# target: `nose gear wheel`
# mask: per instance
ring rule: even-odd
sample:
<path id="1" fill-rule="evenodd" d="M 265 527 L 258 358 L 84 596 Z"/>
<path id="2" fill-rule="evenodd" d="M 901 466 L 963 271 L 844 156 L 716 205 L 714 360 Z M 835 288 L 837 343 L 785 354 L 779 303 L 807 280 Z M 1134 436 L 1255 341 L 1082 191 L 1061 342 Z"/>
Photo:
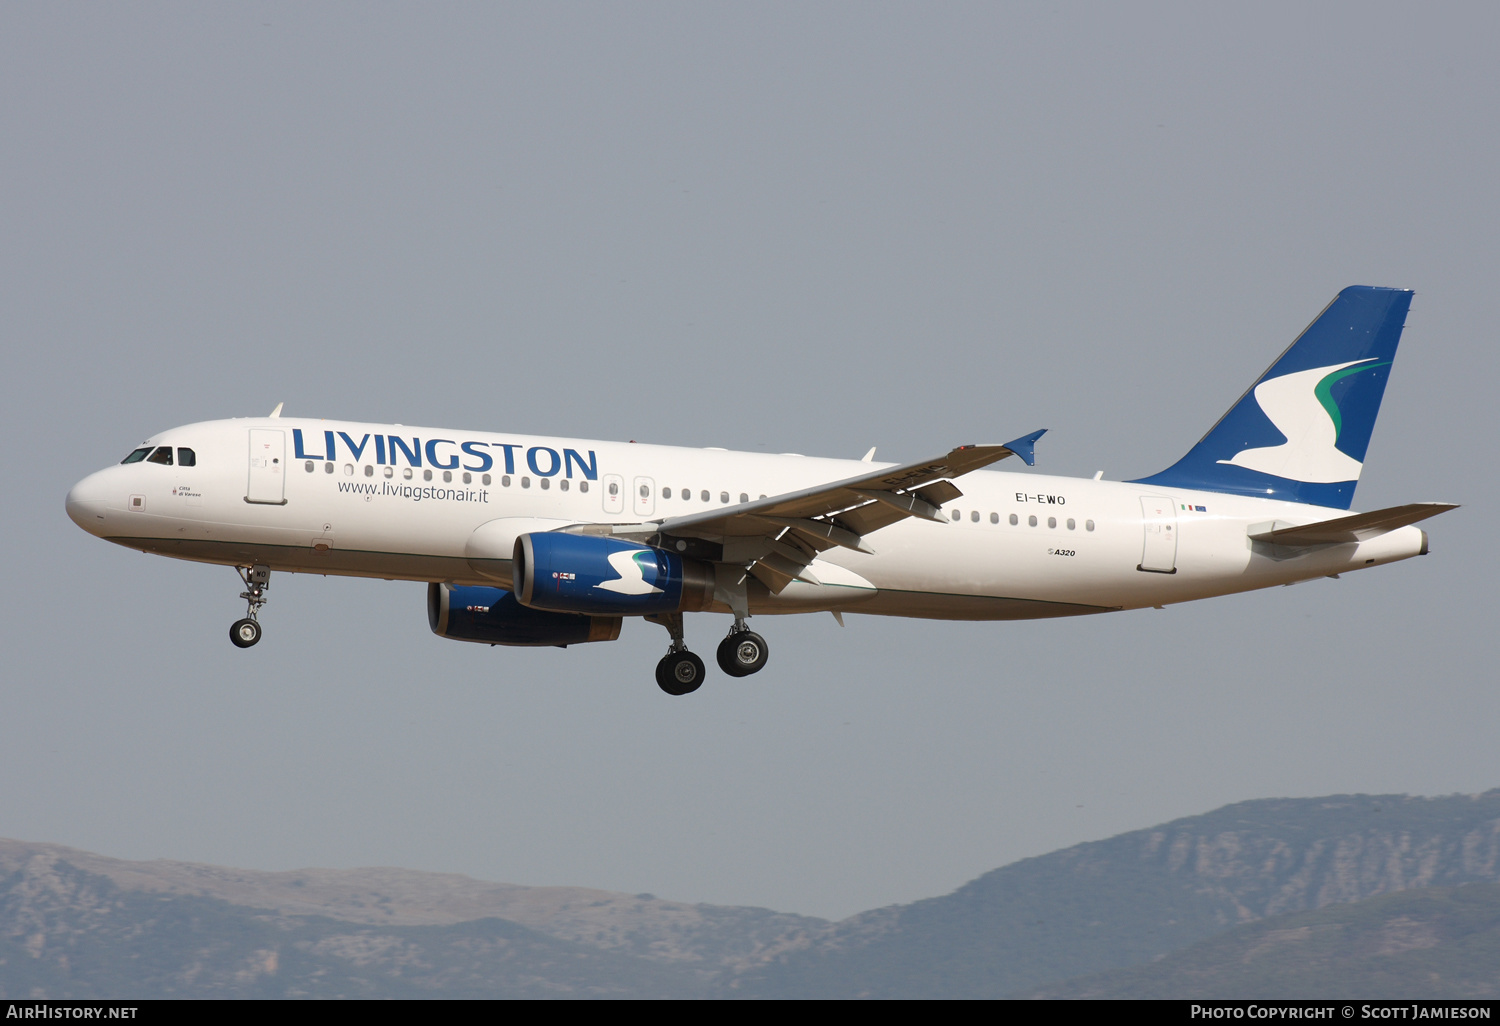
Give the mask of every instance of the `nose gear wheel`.
<path id="1" fill-rule="evenodd" d="M 233 644 L 240 648 L 248 648 L 254 645 L 259 641 L 263 630 L 256 620 L 248 618 L 244 618 L 235 622 L 230 629 L 230 637 Z"/>

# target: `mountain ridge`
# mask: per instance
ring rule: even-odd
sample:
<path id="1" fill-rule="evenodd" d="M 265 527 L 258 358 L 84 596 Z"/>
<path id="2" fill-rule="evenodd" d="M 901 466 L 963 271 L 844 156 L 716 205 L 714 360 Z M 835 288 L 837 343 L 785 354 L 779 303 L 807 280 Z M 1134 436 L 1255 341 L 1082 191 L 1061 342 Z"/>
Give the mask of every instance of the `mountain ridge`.
<path id="1" fill-rule="evenodd" d="M 1341 795 L 1307 799 L 1258 799 L 1027 859 L 988 872 L 947 895 L 863 913 L 835 924 L 812 944 L 783 954 L 764 967 L 745 971 L 728 986 L 746 992 L 808 997 L 1001 997 L 1056 981 L 1152 961 L 1241 922 L 1419 887 L 1500 880 L 1500 793 L 1499 789 L 1470 796 Z"/>
<path id="2" fill-rule="evenodd" d="M 219 994 L 275 991 L 283 996 L 437 994 L 448 977 L 437 962 L 451 958 L 466 995 L 481 996 L 1007 997 L 1160 960 L 1247 923 L 1420 889 L 1500 883 L 1500 794 L 1433 797 L 1365 795 L 1253 800 L 1008 864 L 984 874 L 945 895 L 863 912 L 837 922 L 758 908 L 693 904 L 592 889 L 491 883 L 460 875 L 385 868 L 265 872 L 166 860 L 131 862 L 53 845 L 0 839 L 0 991 L 72 988 L 87 978 L 131 980 L 123 967 L 135 956 L 106 944 L 120 916 L 145 916 L 144 923 L 175 922 L 215 954 Z M 157 945 L 190 958 L 199 949 L 162 934 Z M 162 970 L 154 979 L 176 994 L 190 977 Z M 210 941 L 204 923 L 214 923 L 244 943 Z M 496 968 L 493 986 L 483 983 L 485 958 Z M 270 973 L 253 968 L 274 954 Z"/>

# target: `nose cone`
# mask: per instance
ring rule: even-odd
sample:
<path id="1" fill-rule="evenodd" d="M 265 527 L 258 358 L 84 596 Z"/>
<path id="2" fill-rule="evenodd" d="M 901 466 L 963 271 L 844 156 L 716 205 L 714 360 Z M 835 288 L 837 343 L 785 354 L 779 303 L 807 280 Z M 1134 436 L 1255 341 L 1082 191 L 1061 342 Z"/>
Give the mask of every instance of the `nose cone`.
<path id="1" fill-rule="evenodd" d="M 106 496 L 103 478 L 105 472 L 99 472 L 82 479 L 70 489 L 65 502 L 67 514 L 78 526 L 94 535 L 102 535 L 105 527 Z"/>

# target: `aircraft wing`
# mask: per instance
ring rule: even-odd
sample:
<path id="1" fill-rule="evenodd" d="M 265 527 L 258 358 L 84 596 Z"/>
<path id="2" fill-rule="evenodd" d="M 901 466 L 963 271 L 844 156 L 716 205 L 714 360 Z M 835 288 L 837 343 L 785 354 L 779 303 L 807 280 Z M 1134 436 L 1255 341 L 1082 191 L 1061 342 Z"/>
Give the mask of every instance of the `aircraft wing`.
<path id="1" fill-rule="evenodd" d="M 658 533 L 665 538 L 700 539 L 723 544 L 723 562 L 743 563 L 775 593 L 795 579 L 811 579 L 806 567 L 821 551 L 838 546 L 869 553 L 864 536 L 910 516 L 945 523 L 938 511 L 942 504 L 963 495 L 949 480 L 1018 454 L 1027 465 L 1034 465 L 1034 445 L 1045 429 L 1004 444 L 960 446 L 934 459 L 877 470 L 863 475 L 697 514 L 669 518 L 661 523 Z"/>

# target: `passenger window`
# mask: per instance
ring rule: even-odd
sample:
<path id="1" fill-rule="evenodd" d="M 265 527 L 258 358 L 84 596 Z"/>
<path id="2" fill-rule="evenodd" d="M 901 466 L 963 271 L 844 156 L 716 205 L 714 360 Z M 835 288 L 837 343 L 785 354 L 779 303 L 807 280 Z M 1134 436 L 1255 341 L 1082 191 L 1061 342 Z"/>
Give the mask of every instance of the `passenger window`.
<path id="1" fill-rule="evenodd" d="M 951 519 L 956 522 L 961 519 L 961 512 L 957 510 L 953 510 L 951 513 Z"/>
<path id="2" fill-rule="evenodd" d="M 662 493 L 662 497 L 665 499 L 672 499 L 673 491 L 671 487 L 664 487 Z"/>
<path id="3" fill-rule="evenodd" d="M 344 472 L 346 476 L 353 476 L 354 468 L 352 464 L 344 464 Z"/>
<path id="4" fill-rule="evenodd" d="M 364 465 L 364 476 L 369 477 L 374 477 L 374 465 Z"/>
<path id="5" fill-rule="evenodd" d="M 1057 525 L 1057 521 L 1055 517 L 1049 517 L 1047 522 L 1048 528 L 1055 529 Z"/>
<path id="6" fill-rule="evenodd" d="M 190 467 L 195 466 L 196 460 L 196 456 L 193 449 L 185 447 L 178 447 L 177 451 L 178 465 L 182 467 Z"/>
<path id="7" fill-rule="evenodd" d="M 971 512 L 971 522 L 978 523 L 980 520 L 980 512 L 976 510 Z"/>
<path id="8" fill-rule="evenodd" d="M 523 476 L 520 481 L 521 487 L 524 489 L 529 489 L 531 484 L 529 476 Z"/>
<path id="9" fill-rule="evenodd" d="M 472 474 L 466 471 L 462 476 L 462 480 L 464 484 L 468 484 L 472 483 Z"/>
<path id="10" fill-rule="evenodd" d="M 562 491 L 568 491 L 570 482 L 566 479 L 561 479 L 559 482 L 559 489 Z"/>
<path id="11" fill-rule="evenodd" d="M 683 488 L 680 493 L 683 500 L 689 500 L 691 497 L 691 493 L 689 489 Z"/>
<path id="12" fill-rule="evenodd" d="M 550 478 L 542 477 L 539 480 L 540 489 L 544 490 L 550 490 Z"/>
<path id="13" fill-rule="evenodd" d="M 999 523 L 999 517 L 998 513 L 992 512 L 990 515 L 990 523 L 993 525 Z"/>
<path id="14" fill-rule="evenodd" d="M 385 466 L 383 470 L 383 476 L 387 479 L 391 479 L 394 474 L 394 468 L 391 466 Z"/>
<path id="15" fill-rule="evenodd" d="M 305 468 L 306 472 L 310 473 L 314 472 L 314 465 L 312 461 L 306 461 Z"/>
<path id="16" fill-rule="evenodd" d="M 720 492 L 720 502 L 723 504 L 728 504 L 730 500 L 729 492 Z"/>
<path id="17" fill-rule="evenodd" d="M 432 471 L 429 469 L 424 469 L 423 476 L 423 481 L 432 481 Z"/>
<path id="18" fill-rule="evenodd" d="M 710 493 L 706 490 L 702 490 L 700 493 L 700 500 L 704 502 L 710 501 Z"/>
<path id="19" fill-rule="evenodd" d="M 135 449 L 121 461 L 121 465 L 136 463 L 142 461 L 152 450 L 151 446 Z"/>
<path id="20" fill-rule="evenodd" d="M 747 493 L 742 492 L 739 496 L 739 503 L 745 503 L 749 501 L 749 497 Z"/>
<path id="21" fill-rule="evenodd" d="M 586 494 L 589 490 L 589 483 L 586 479 L 579 482 L 579 491 Z"/>
<path id="22" fill-rule="evenodd" d="M 173 465 L 173 456 L 171 447 L 167 446 L 162 446 L 155 449 L 155 451 L 147 458 L 147 462 L 169 466 Z"/>
<path id="23" fill-rule="evenodd" d="M 1017 514 L 1013 513 L 1009 515 L 1009 523 L 1012 527 L 1018 525 L 1019 521 Z"/>
<path id="24" fill-rule="evenodd" d="M 1038 524 L 1038 518 L 1034 515 L 1028 516 L 1028 525 L 1035 528 Z"/>
<path id="25" fill-rule="evenodd" d="M 511 486 L 511 479 L 509 475 L 503 475 L 501 478 L 501 486 L 507 488 Z"/>
<path id="26" fill-rule="evenodd" d="M 481 480 L 482 484 L 489 487 L 492 483 L 492 476 L 487 473 L 482 475 Z"/>
<path id="27" fill-rule="evenodd" d="M 1095 530 L 1095 524 L 1093 520 L 1090 519 L 1085 521 L 1085 530 L 1091 532 Z"/>
<path id="28" fill-rule="evenodd" d="M 619 492 L 619 485 L 615 482 L 610 482 L 608 485 L 608 494 L 611 496 L 616 496 Z"/>
<path id="29" fill-rule="evenodd" d="M 324 467 L 325 473 L 330 474 L 334 474 L 334 464 L 331 462 L 325 462 Z"/>
<path id="30" fill-rule="evenodd" d="M 411 467 L 403 468 L 403 479 L 410 480 L 413 478 L 413 470 Z"/>
<path id="31" fill-rule="evenodd" d="M 444 483 L 452 483 L 452 472 L 447 470 L 443 471 L 443 479 Z"/>
<path id="32" fill-rule="evenodd" d="M 1067 530 L 1074 530 L 1076 527 L 1076 522 L 1073 518 L 1069 518 L 1066 522 Z"/>
<path id="33" fill-rule="evenodd" d="M 642 499 L 649 498 L 650 493 L 649 486 L 645 484 L 641 484 L 639 490 Z"/>

